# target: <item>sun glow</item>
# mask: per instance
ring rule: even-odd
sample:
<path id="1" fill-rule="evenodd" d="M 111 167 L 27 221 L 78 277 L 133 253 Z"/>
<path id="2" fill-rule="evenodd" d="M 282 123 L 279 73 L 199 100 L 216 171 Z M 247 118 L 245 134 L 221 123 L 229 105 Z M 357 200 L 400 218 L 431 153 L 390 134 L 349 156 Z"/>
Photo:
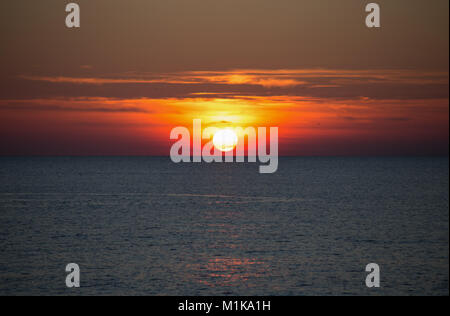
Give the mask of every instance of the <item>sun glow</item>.
<path id="1" fill-rule="evenodd" d="M 221 129 L 214 134 L 213 141 L 214 146 L 218 149 L 223 152 L 228 152 L 233 150 L 237 144 L 238 142 L 238 137 L 237 135 L 233 130 L 229 129 Z"/>

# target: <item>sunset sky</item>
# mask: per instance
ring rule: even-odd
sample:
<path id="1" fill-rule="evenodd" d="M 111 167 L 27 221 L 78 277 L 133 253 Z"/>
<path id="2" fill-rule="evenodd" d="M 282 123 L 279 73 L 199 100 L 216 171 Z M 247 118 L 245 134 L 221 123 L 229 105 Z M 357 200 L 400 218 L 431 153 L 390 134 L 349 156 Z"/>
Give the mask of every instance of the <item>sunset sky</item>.
<path id="1" fill-rule="evenodd" d="M 365 5 L 372 1 L 300 0 L 78 0 L 81 10 L 81 29 L 65 28 L 65 1 L 0 1 L 0 32 L 2 40 L 0 51 L 0 155 L 168 155 L 171 143 L 169 137 L 171 129 L 177 126 L 192 126 L 192 119 L 202 119 L 205 126 L 229 127 L 240 126 L 279 126 L 280 155 L 411 155 L 448 154 L 449 135 L 449 0 L 413 0 L 377 1 L 381 6 L 382 28 L 376 30 L 365 27 Z"/>

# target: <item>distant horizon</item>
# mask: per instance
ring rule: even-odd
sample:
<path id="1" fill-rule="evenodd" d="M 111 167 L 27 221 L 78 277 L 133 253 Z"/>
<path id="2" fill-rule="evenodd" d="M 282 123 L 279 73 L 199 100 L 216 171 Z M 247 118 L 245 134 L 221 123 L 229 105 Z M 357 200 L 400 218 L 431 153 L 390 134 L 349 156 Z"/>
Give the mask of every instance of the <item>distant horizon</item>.
<path id="1" fill-rule="evenodd" d="M 279 158 L 449 158 L 450 156 L 449 154 L 438 154 L 434 155 L 430 154 L 423 155 L 321 155 L 323 156 L 317 155 L 280 155 Z M 140 158 L 153 158 L 151 157 L 160 158 L 165 158 L 170 159 L 170 155 L 0 155 L 0 158 L 56 158 L 63 157 L 84 158 L 82 157 L 89 158 L 91 157 L 96 158 L 112 158 L 116 157 L 121 158 L 133 157 Z M 248 158 L 248 155 L 243 157 Z"/>

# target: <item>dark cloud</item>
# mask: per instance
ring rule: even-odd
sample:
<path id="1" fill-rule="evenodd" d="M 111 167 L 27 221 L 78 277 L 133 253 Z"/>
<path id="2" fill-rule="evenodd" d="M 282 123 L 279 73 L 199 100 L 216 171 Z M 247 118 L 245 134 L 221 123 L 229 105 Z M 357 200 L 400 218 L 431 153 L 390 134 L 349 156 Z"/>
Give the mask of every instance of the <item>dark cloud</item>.
<path id="1" fill-rule="evenodd" d="M 291 96 L 331 99 L 356 99 L 365 98 L 378 100 L 393 99 L 401 100 L 424 99 L 440 99 L 449 97 L 448 72 L 425 72 L 379 70 L 375 71 L 365 70 L 344 71 L 336 70 L 305 70 L 273 71 L 255 70 L 251 71 L 237 70 L 225 72 L 200 72 L 153 75 L 135 73 L 112 77 L 69 77 L 47 76 L 23 76 L 10 78 L 1 82 L 0 91 L 0 99 L 17 99 L 98 97 L 120 99 L 135 99 L 142 98 L 153 99 L 176 98 L 227 98 Z"/>
<path id="2" fill-rule="evenodd" d="M 107 107 L 87 106 L 83 107 L 69 106 L 47 105 L 35 104 L 0 104 L 0 109 L 9 110 L 35 111 L 73 112 L 90 112 L 113 113 L 152 113 L 152 111 L 136 107 Z"/>

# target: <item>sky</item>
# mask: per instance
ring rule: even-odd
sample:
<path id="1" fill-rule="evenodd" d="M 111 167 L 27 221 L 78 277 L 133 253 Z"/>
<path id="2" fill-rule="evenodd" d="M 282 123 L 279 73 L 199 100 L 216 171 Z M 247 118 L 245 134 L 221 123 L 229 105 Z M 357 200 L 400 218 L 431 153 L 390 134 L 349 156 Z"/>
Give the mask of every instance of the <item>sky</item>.
<path id="1" fill-rule="evenodd" d="M 73 0 L 81 7 L 81 29 L 67 29 L 65 6 L 70 1 L 42 1 L 6 0 L 0 3 L 0 155 L 168 155 L 171 146 L 170 131 L 177 126 L 192 127 L 192 119 L 202 119 L 205 127 L 278 126 L 280 155 L 320 156 L 351 155 L 449 155 L 449 0 L 380 0 L 382 28 L 369 30 L 365 25 L 365 5 L 371 1 L 301 0 Z"/>

